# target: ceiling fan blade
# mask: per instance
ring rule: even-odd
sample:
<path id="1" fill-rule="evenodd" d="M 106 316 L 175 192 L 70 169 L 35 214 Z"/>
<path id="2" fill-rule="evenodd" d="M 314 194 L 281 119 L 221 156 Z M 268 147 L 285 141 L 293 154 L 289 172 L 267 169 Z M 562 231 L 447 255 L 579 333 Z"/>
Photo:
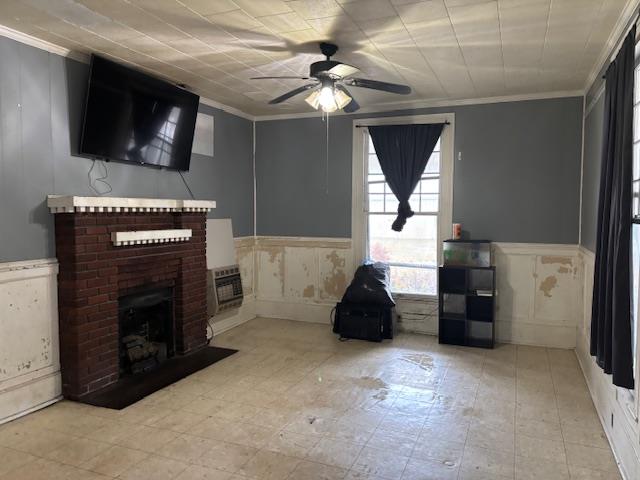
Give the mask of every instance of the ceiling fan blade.
<path id="1" fill-rule="evenodd" d="M 309 80 L 310 78 L 311 77 L 293 76 L 262 76 L 260 77 L 251 77 L 250 80 L 271 79 L 290 79 Z"/>
<path id="2" fill-rule="evenodd" d="M 270 101 L 269 104 L 278 104 L 292 97 L 301 93 L 317 86 L 317 83 L 310 83 L 297 88 L 286 93 Z"/>
<path id="3" fill-rule="evenodd" d="M 335 75 L 342 78 L 352 75 L 360 71 L 357 67 L 345 63 L 341 63 L 337 65 L 328 70 L 328 73 Z"/>
<path id="4" fill-rule="evenodd" d="M 353 78 L 345 80 L 345 84 L 356 87 L 366 88 L 399 94 L 407 95 L 411 93 L 411 87 L 404 85 L 359 78 Z"/>
<path id="5" fill-rule="evenodd" d="M 342 91 L 346 94 L 351 98 L 351 101 L 344 107 L 343 108 L 344 112 L 348 113 L 352 113 L 360 109 L 360 106 L 353 96 L 344 86 L 337 84 L 334 87 Z"/>

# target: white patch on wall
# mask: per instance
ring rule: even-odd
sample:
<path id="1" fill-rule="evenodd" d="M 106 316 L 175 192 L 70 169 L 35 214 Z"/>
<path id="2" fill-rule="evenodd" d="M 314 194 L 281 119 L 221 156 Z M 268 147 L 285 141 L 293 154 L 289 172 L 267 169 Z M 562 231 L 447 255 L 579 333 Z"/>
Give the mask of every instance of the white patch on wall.
<path id="1" fill-rule="evenodd" d="M 198 113 L 197 116 L 193 144 L 192 149 L 192 153 L 213 157 L 214 153 L 214 117 L 208 114 Z"/>
<path id="2" fill-rule="evenodd" d="M 236 264 L 236 254 L 234 240 L 232 230 L 232 223 L 231 219 L 207 219 L 206 224 L 206 241 L 207 245 L 206 256 L 208 269 L 212 269 L 221 267 L 225 267 Z"/>
<path id="3" fill-rule="evenodd" d="M 61 391 L 58 338 L 57 286 L 56 278 L 58 269 L 55 259 L 0 264 L 0 423 L 49 403 L 58 398 Z"/>

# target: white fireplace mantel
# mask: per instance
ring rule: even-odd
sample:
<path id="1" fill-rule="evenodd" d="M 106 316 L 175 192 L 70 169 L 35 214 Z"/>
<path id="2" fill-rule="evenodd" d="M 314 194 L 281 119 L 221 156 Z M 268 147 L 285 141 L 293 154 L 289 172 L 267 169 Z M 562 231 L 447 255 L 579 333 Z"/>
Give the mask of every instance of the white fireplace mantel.
<path id="1" fill-rule="evenodd" d="M 159 230 L 133 231 L 111 232 L 111 240 L 114 246 L 126 246 L 144 244 L 164 243 L 175 242 L 181 242 L 189 240 L 192 236 L 192 229 L 175 229 L 171 230 Z"/>
<path id="2" fill-rule="evenodd" d="M 216 201 L 200 200 L 162 199 L 140 198 L 107 197 L 48 195 L 47 204 L 52 213 L 107 213 L 130 212 L 207 212 L 216 208 Z"/>

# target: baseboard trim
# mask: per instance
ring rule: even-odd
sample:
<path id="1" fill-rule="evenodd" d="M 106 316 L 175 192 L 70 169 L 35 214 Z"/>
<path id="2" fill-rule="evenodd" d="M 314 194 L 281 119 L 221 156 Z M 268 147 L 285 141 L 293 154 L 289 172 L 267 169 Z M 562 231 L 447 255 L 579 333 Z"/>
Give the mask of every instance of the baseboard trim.
<path id="1" fill-rule="evenodd" d="M 255 300 L 253 298 L 247 299 L 245 298 L 243 305 L 238 310 L 224 313 L 210 319 L 213 331 L 213 336 L 219 335 L 231 329 L 241 325 L 255 318 L 256 318 Z"/>
<path id="2" fill-rule="evenodd" d="M 18 385 L 0 392 L 0 425 L 50 405 L 62 399 L 61 390 L 61 373 L 58 371 L 32 380 L 21 385 Z"/>
<path id="3" fill-rule="evenodd" d="M 576 347 L 576 341 L 577 329 L 575 325 L 571 326 L 555 325 L 525 322 L 521 321 L 514 322 L 507 320 L 497 319 L 495 326 L 496 330 L 495 334 L 497 342 L 521 345 L 535 346 L 552 348 L 573 349 Z M 553 331 L 553 336 L 549 333 Z"/>
<path id="4" fill-rule="evenodd" d="M 313 323 L 317 323 L 329 325 L 331 322 L 331 312 L 335 305 L 331 304 L 305 303 L 300 303 L 275 300 L 257 299 L 255 311 L 259 317 L 278 318 Z"/>
<path id="5" fill-rule="evenodd" d="M 603 418 L 602 413 L 598 407 L 599 405 L 598 398 L 594 389 L 595 387 L 590 380 L 590 376 L 587 374 L 587 370 L 584 364 L 585 358 L 582 356 L 587 352 L 583 352 L 583 348 L 580 347 L 581 341 L 585 339 L 578 335 L 577 345 L 575 349 L 576 356 L 582 373 L 588 388 L 591 399 L 598 414 L 597 416 L 601 424 L 610 446 L 619 470 L 621 476 L 623 480 L 632 480 L 630 476 L 626 474 L 619 456 L 616 445 L 613 440 L 611 433 L 608 428 L 607 422 Z M 589 361 L 591 357 L 587 357 L 586 360 Z"/>

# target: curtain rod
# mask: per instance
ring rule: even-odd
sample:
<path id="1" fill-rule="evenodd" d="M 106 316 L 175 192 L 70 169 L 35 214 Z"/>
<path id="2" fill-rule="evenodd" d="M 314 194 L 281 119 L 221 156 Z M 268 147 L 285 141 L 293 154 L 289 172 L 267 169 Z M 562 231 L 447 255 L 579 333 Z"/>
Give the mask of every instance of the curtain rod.
<path id="1" fill-rule="evenodd" d="M 355 125 L 355 128 L 367 128 L 371 126 L 378 126 L 378 125 Z M 444 122 L 437 122 L 433 124 L 436 124 L 450 125 L 450 124 L 449 120 Z M 395 124 L 388 124 L 385 126 L 393 125 Z M 403 124 L 401 125 L 405 125 L 407 124 Z M 380 125 L 379 126 L 383 126 L 384 125 Z M 399 125 L 401 124 L 396 124 Z"/>

